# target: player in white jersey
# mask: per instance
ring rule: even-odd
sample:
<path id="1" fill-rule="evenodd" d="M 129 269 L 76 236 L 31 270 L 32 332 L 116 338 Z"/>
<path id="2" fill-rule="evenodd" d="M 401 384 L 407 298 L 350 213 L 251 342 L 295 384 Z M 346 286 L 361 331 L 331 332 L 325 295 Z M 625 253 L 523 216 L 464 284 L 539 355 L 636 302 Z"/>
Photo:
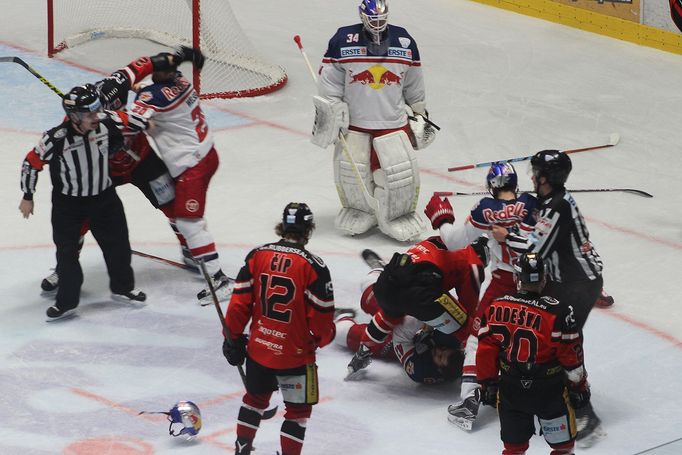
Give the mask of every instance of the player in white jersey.
<path id="1" fill-rule="evenodd" d="M 312 142 L 324 148 L 335 142 L 334 163 L 334 176 L 342 207 L 334 222 L 337 228 L 352 235 L 364 233 L 378 224 L 382 232 L 401 241 L 407 241 L 419 235 L 426 227 L 421 217 L 415 213 L 420 186 L 417 162 L 414 150 L 428 146 L 435 137 L 434 130 L 426 121 L 425 90 L 419 53 L 416 43 L 404 28 L 387 24 L 388 8 L 385 0 L 362 0 L 359 9 L 362 23 L 339 28 L 330 41 L 320 69 L 318 96 L 314 97 L 316 115 Z"/>
<path id="2" fill-rule="evenodd" d="M 145 130 L 174 180 L 176 195 L 174 204 L 177 228 L 185 238 L 194 260 L 203 260 L 214 281 L 214 286 L 220 297 L 226 297 L 230 281 L 221 269 L 213 237 L 209 232 L 204 215 L 208 185 L 219 164 L 219 158 L 214 146 L 213 137 L 200 106 L 199 96 L 192 84 L 175 66 L 169 64 L 168 68 L 153 71 L 152 77 L 153 83 L 139 90 L 130 118 L 130 127 Z M 196 295 L 202 304 L 210 299 L 209 289 L 204 289 Z"/>

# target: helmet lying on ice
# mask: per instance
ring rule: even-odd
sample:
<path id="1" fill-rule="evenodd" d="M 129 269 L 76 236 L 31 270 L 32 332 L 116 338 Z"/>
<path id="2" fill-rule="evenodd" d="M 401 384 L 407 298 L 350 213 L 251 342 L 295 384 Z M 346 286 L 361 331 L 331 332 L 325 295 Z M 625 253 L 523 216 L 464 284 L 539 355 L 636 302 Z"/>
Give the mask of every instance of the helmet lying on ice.
<path id="1" fill-rule="evenodd" d="M 169 428 L 169 434 L 173 436 L 185 435 L 189 440 L 196 436 L 199 432 L 202 426 L 201 413 L 197 405 L 190 401 L 180 401 L 173 406 L 167 414 L 170 423 Z M 182 424 L 182 428 L 178 431 L 179 427 L 175 424 Z"/>

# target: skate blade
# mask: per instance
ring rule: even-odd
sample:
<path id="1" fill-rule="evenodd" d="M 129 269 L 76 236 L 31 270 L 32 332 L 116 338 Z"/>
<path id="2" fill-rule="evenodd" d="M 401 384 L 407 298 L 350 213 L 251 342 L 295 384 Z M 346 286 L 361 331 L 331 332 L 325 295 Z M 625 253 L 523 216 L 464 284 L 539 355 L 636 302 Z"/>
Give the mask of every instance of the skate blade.
<path id="1" fill-rule="evenodd" d="M 600 425 L 591 433 L 583 438 L 576 441 L 577 448 L 586 449 L 591 447 L 607 435 L 607 434 Z"/>
<path id="2" fill-rule="evenodd" d="M 452 424 L 456 426 L 465 431 L 471 431 L 473 426 L 473 420 L 461 417 L 450 415 L 448 415 L 448 421 Z"/>
<path id="3" fill-rule="evenodd" d="M 365 375 L 366 373 L 366 369 L 362 369 L 355 371 L 352 370 L 352 368 L 348 367 L 347 371 L 349 372 L 347 374 L 343 381 L 354 381 L 362 379 Z"/>

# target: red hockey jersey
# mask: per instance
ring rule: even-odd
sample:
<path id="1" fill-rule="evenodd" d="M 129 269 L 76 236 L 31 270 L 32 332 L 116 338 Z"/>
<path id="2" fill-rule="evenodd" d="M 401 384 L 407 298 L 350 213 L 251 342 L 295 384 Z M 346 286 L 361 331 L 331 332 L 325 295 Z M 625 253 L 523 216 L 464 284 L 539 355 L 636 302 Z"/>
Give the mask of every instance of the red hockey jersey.
<path id="1" fill-rule="evenodd" d="M 247 349 L 250 357 L 260 364 L 273 369 L 289 369 L 315 362 L 315 350 L 330 343 L 335 336 L 333 288 L 329 271 L 322 260 L 297 244 L 282 240 L 276 243 L 266 244 L 251 251 L 246 257 L 245 264 L 239 272 L 225 318 L 233 339 L 243 333 L 247 324 L 251 320 L 250 335 Z"/>

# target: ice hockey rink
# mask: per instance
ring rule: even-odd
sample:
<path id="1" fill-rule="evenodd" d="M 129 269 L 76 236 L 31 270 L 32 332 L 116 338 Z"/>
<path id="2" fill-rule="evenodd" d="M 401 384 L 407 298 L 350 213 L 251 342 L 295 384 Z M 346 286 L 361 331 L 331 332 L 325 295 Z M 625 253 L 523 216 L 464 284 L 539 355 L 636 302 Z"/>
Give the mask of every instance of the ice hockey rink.
<path id="1" fill-rule="evenodd" d="M 426 83 L 428 110 L 442 129 L 431 148 L 418 152 L 421 169 L 420 213 L 433 191 L 483 191 L 485 170 L 447 173 L 450 166 L 528 155 L 545 148 L 571 149 L 607 143 L 610 133 L 619 133 L 622 141 L 613 148 L 574 155 L 569 189 L 634 188 L 653 193 L 653 199 L 617 192 L 574 194 L 605 264 L 605 289 L 617 299 L 612 309 L 594 309 L 585 330 L 586 358 L 595 406 L 608 435 L 582 454 L 682 454 L 682 317 L 679 269 L 682 258 L 682 229 L 680 91 L 682 57 L 461 0 L 391 0 L 390 22 L 407 28 L 420 47 Z M 78 317 L 57 323 L 46 324 L 44 314 L 51 301 L 40 296 L 39 283 L 55 264 L 50 225 L 49 173 L 41 173 L 33 218 L 24 221 L 18 210 L 20 165 L 27 151 L 36 144 L 42 131 L 57 124 L 63 114 L 57 96 L 17 64 L 0 64 L 0 172 L 2 225 L 0 243 L 0 454 L 208 454 L 233 452 L 236 417 L 243 390 L 236 370 L 221 355 L 222 331 L 214 307 L 198 307 L 194 296 L 204 285 L 198 276 L 142 257 L 132 259 L 138 286 L 149 294 L 146 306 L 132 306 L 111 301 L 102 254 L 89 234 L 81 258 L 85 277 Z M 357 22 L 357 1 L 255 1 L 230 3 L 246 33 L 263 55 L 286 69 L 290 80 L 283 90 L 257 99 L 204 102 L 204 109 L 215 136 L 221 164 L 209 190 L 207 217 L 226 273 L 235 276 L 246 253 L 255 246 L 275 239 L 273 229 L 286 202 L 305 201 L 312 207 L 318 227 L 308 248 L 325 259 L 333 276 L 337 306 L 359 308 L 359 284 L 367 269 L 359 256 L 363 248 L 373 248 L 385 256 L 407 248 L 376 231 L 354 238 L 343 236 L 332 227 L 339 204 L 333 181 L 331 152 L 310 144 L 315 87 L 292 37 L 299 33 L 314 66 L 319 63 L 329 38 L 339 26 Z M 304 447 L 305 454 L 500 454 L 499 425 L 493 409 L 483 407 L 474 432 L 466 433 L 447 423 L 447 406 L 458 397 L 458 385 L 420 386 L 410 382 L 397 364 L 375 361 L 361 382 L 343 382 L 351 352 L 332 345 L 318 352 L 321 400 L 310 419 Z M 1 1 L 0 56 L 20 56 L 62 90 L 103 77 L 136 57 L 163 51 L 160 46 L 141 41 L 111 40 L 82 45 L 54 59 L 46 58 L 45 7 L 43 0 Z M 178 245 L 162 214 L 154 210 L 133 186 L 118 189 L 124 203 L 134 249 L 175 260 L 180 258 Z M 137 415 L 139 411 L 167 411 L 178 400 L 193 400 L 202 409 L 203 427 L 198 438 L 190 443 L 169 436 L 164 416 Z M 255 443 L 257 454 L 274 454 L 279 448 L 280 415 L 262 424 Z M 451 197 L 460 224 L 477 197 Z M 543 438 L 534 436 L 528 454 L 549 453 Z M 531 187 L 525 164 L 518 165 L 522 190 Z"/>

